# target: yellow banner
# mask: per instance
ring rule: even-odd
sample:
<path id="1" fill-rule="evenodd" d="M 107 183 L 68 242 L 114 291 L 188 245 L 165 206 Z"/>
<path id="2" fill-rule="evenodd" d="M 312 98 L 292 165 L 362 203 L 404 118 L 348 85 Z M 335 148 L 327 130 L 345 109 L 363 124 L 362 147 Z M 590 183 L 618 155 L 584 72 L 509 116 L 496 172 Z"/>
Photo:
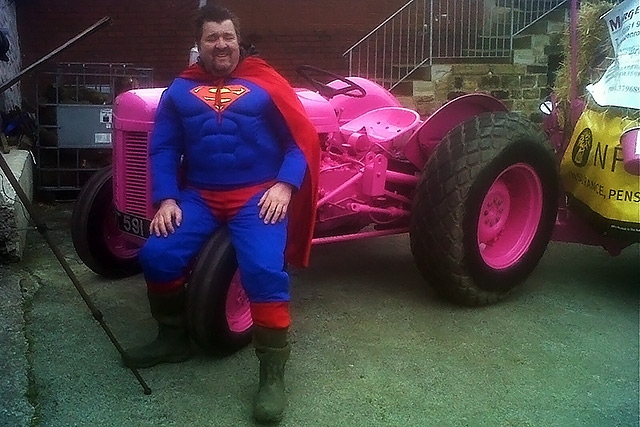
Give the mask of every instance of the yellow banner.
<path id="1" fill-rule="evenodd" d="M 638 121 L 606 114 L 606 112 L 598 112 L 586 109 L 579 119 L 561 163 L 560 172 L 564 190 L 587 205 L 595 212 L 607 219 L 640 224 L 640 177 L 627 173 L 624 169 L 620 137 L 624 130 L 638 126 Z"/>

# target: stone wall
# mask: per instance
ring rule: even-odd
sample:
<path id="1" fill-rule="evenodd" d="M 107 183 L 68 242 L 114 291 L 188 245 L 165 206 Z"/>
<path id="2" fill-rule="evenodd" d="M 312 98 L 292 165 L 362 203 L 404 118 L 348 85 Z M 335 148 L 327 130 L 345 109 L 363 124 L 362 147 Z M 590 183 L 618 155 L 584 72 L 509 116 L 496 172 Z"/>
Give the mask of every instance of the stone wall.
<path id="1" fill-rule="evenodd" d="M 474 92 L 490 94 L 503 102 L 510 110 L 524 114 L 535 120 L 540 120 L 539 104 L 551 93 L 561 50 L 560 40 L 566 28 L 566 11 L 558 10 L 529 28 L 514 39 L 511 63 L 490 64 L 486 63 L 442 64 L 432 65 L 421 73 L 427 77 L 423 80 L 412 81 L 412 97 L 403 97 L 403 104 L 416 109 L 422 116 L 430 114 L 449 100 L 461 95 Z"/>
<path id="2" fill-rule="evenodd" d="M 6 176 L 0 170 L 0 262 L 21 260 L 25 244 L 28 216 Z M 9 39 L 8 61 L 0 61 L 0 84 L 6 83 L 21 72 L 21 57 L 17 27 L 15 3 L 13 0 L 0 0 L 0 29 Z M 31 158 L 28 152 L 23 150 L 12 150 L 8 153 L 1 154 L 14 174 L 17 178 L 28 197 L 32 198 L 32 169 Z M 19 82 L 0 94 L 0 112 L 6 112 L 21 105 L 21 86 Z M 4 129 L 0 126 L 0 132 Z"/>
<path id="3" fill-rule="evenodd" d="M 4 172 L 0 170 L 0 262 L 15 262 L 21 260 L 25 246 L 27 230 L 29 223 L 29 215 Z M 32 182 L 33 170 L 30 153 L 25 150 L 12 149 L 8 154 L 1 154 L 29 200 L 32 200 L 33 192 L 33 186 Z"/>
<path id="4" fill-rule="evenodd" d="M 538 65 L 504 64 L 446 64 L 431 66 L 431 80 L 417 81 L 413 82 L 413 101 L 418 112 L 422 115 L 428 115 L 449 100 L 464 94 L 481 92 L 491 95 L 500 100 L 511 110 L 530 115 L 537 111 L 540 103 L 550 92 L 548 85 L 547 66 Z"/>
<path id="5" fill-rule="evenodd" d="M 8 36 L 10 47 L 7 55 L 10 61 L 0 61 L 0 85 L 8 81 L 19 73 L 21 69 L 21 58 L 16 19 L 15 0 L 0 0 L 0 30 Z M 20 83 L 17 84 L 0 94 L 0 111 L 6 111 L 12 109 L 13 107 L 21 105 L 21 100 Z"/>

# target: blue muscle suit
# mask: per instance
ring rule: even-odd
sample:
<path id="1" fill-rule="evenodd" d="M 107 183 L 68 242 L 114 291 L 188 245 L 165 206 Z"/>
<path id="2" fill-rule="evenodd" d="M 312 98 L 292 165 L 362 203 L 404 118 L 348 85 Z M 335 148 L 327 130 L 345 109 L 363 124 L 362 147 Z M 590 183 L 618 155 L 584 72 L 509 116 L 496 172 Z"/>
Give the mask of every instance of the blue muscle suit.
<path id="1" fill-rule="evenodd" d="M 258 201 L 267 189 L 277 181 L 288 183 L 299 190 L 307 169 L 305 157 L 293 138 L 289 128 L 268 92 L 249 80 L 234 77 L 220 80 L 215 86 L 179 76 L 165 91 L 159 104 L 149 150 L 152 179 L 152 202 L 157 205 L 164 199 L 176 199 L 183 213 L 182 224 L 166 237 L 151 236 L 141 250 L 139 256 L 150 293 L 169 292 L 184 285 L 191 263 L 209 236 L 222 224 L 227 225 L 237 256 L 241 280 L 250 301 L 255 323 L 267 327 L 288 327 L 288 305 L 283 320 L 271 314 L 262 318 L 254 314 L 274 311 L 259 309 L 261 304 L 276 305 L 289 302 L 289 278 L 285 270 L 284 250 L 287 237 L 287 219 L 275 224 L 265 224 L 259 217 Z"/>

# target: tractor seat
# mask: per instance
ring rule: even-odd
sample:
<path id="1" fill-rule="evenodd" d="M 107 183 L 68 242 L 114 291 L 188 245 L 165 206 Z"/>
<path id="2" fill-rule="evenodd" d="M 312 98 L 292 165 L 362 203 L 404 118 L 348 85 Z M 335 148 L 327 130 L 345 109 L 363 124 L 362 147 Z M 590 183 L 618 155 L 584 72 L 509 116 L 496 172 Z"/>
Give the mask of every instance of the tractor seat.
<path id="1" fill-rule="evenodd" d="M 340 131 L 346 144 L 352 147 L 357 151 L 367 150 L 372 144 L 377 144 L 388 150 L 394 149 L 395 150 L 402 148 L 406 144 L 416 128 L 421 123 L 419 114 L 413 110 L 400 107 L 385 107 L 372 110 L 340 126 Z"/>

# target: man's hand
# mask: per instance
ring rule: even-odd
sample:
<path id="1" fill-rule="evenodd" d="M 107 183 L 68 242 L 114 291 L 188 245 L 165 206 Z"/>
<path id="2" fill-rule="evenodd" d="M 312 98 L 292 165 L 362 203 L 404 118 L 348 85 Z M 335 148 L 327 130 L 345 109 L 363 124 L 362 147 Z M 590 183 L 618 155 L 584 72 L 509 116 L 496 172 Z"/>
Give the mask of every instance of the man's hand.
<path id="1" fill-rule="evenodd" d="M 286 216 L 287 210 L 291 199 L 293 188 L 290 184 L 282 182 L 277 182 L 265 192 L 258 203 L 260 210 L 259 217 L 264 220 L 264 224 L 274 224 L 277 222 L 282 221 Z"/>
<path id="2" fill-rule="evenodd" d="M 175 228 L 180 226 L 182 219 L 182 212 L 175 199 L 166 199 L 161 202 L 161 204 L 159 208 L 151 222 L 150 227 L 150 233 L 154 234 L 158 237 L 162 236 L 167 237 L 169 233 L 175 233 Z"/>

